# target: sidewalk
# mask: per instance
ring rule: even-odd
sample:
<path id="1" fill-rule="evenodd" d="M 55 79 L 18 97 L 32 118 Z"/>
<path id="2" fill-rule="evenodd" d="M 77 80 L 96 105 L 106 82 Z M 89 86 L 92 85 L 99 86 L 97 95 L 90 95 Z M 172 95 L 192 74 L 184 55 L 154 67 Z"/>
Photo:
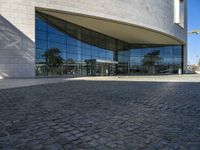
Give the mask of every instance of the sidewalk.
<path id="1" fill-rule="evenodd" d="M 150 75 L 136 76 L 120 76 L 104 77 L 87 77 L 75 78 L 75 80 L 80 80 L 97 81 L 128 81 L 143 82 L 199 82 L 200 84 L 200 75 L 198 74 L 194 74 L 190 75 L 153 75 L 155 76 Z"/>
<path id="2" fill-rule="evenodd" d="M 0 80 L 0 89 L 16 88 L 17 87 L 24 87 L 36 85 L 48 84 L 57 83 L 67 82 L 68 81 L 73 80 L 73 78 L 26 78 L 22 79 L 4 79 Z"/>
<path id="3" fill-rule="evenodd" d="M 23 87 L 37 85 L 45 84 L 60 83 L 64 82 L 81 80 L 90 81 L 124 81 L 143 82 L 199 82 L 200 84 L 200 75 L 158 75 L 154 76 L 116 76 L 98 77 L 75 77 L 77 78 L 69 77 L 51 78 L 37 78 L 11 79 L 4 79 L 0 80 L 0 89 L 5 89 L 19 87 Z"/>

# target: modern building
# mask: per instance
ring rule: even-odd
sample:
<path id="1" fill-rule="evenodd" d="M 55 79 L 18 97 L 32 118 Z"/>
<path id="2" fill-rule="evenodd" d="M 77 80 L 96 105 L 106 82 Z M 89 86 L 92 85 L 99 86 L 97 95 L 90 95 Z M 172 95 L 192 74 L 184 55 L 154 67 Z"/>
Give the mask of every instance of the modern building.
<path id="1" fill-rule="evenodd" d="M 177 74 L 179 69 L 185 70 L 187 61 L 187 0 L 92 0 L 0 0 L 0 77 L 31 77 L 38 76 L 65 75 L 90 76 L 113 75 L 155 74 Z"/>

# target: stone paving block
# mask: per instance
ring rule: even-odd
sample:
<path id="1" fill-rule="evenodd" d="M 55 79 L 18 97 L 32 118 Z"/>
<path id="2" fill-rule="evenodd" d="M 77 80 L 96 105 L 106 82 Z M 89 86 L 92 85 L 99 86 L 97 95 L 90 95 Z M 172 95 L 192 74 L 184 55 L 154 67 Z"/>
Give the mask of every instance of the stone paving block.
<path id="1" fill-rule="evenodd" d="M 198 149 L 200 141 L 200 113 L 197 108 L 200 104 L 199 98 L 200 85 L 196 83 L 170 83 L 116 82 L 75 81 L 71 82 L 46 85 L 41 85 L 23 88 L 16 88 L 4 90 L 0 90 L 0 125 L 0 130 L 0 149 L 4 150 L 9 148 L 20 149 L 31 149 L 32 146 L 36 149 L 74 149 L 78 150 L 85 149 L 115 149 L 119 150 L 142 149 L 146 150 L 155 149 L 164 149 L 183 150 Z"/>
<path id="2" fill-rule="evenodd" d="M 63 147 L 59 144 L 55 143 L 54 144 L 48 145 L 47 144 L 46 149 L 51 150 L 59 150 Z"/>

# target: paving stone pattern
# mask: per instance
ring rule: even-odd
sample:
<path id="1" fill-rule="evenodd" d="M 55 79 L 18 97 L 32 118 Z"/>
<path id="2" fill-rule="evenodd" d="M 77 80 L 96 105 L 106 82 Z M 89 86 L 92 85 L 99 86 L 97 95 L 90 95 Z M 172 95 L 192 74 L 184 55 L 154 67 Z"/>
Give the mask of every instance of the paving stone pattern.
<path id="1" fill-rule="evenodd" d="M 110 150 L 108 149 L 120 150 L 200 150 L 200 83 L 169 83 L 131 82 L 75 81 L 69 81 L 71 82 L 32 86 L 28 87 L 8 89 L 0 90 L 0 149 L 7 150 L 41 150 L 98 150 Z"/>

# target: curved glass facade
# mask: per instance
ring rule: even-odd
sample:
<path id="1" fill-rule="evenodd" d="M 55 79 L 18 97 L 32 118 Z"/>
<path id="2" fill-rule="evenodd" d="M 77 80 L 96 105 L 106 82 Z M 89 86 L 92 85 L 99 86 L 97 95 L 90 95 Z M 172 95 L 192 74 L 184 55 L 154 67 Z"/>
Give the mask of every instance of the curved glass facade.
<path id="1" fill-rule="evenodd" d="M 48 15 L 36 12 L 36 76 L 57 75 L 76 75 L 80 76 L 91 75 L 114 75 L 118 74 L 120 75 L 143 74 L 167 74 L 178 73 L 178 69 L 182 67 L 182 60 L 183 56 L 182 51 L 182 46 L 146 45 L 137 45 L 125 42 L 105 35 L 82 27 L 69 22 L 64 21 Z"/>

